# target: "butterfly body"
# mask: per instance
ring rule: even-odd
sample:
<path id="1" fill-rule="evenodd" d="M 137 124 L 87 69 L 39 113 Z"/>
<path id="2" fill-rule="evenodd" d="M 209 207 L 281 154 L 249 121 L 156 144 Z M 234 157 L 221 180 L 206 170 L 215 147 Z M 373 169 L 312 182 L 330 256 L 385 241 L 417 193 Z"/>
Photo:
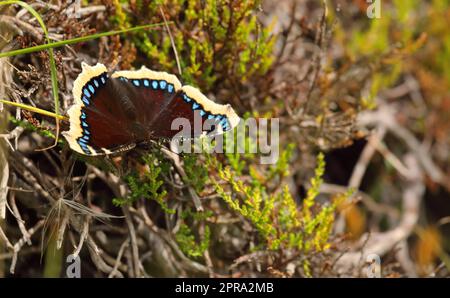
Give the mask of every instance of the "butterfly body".
<path id="1" fill-rule="evenodd" d="M 176 76 L 163 72 L 156 72 L 144 67 L 136 71 L 119 71 L 114 73 L 109 78 L 105 65 L 99 64 L 92 67 L 83 63 L 83 70 L 74 83 L 73 92 L 75 103 L 68 111 L 70 122 L 70 130 L 63 133 L 71 148 L 80 153 L 88 155 L 97 155 L 110 154 L 127 150 L 139 143 L 151 140 L 169 139 L 177 135 L 178 131 L 172 129 L 172 123 L 178 119 L 187 119 L 194 129 L 195 117 L 199 115 L 202 128 L 205 121 L 212 121 L 220 133 L 231 129 L 239 123 L 239 118 L 230 105 L 221 105 L 211 101 L 197 89 L 191 86 L 182 86 Z M 189 130 L 189 137 L 197 137 L 206 131 Z"/>

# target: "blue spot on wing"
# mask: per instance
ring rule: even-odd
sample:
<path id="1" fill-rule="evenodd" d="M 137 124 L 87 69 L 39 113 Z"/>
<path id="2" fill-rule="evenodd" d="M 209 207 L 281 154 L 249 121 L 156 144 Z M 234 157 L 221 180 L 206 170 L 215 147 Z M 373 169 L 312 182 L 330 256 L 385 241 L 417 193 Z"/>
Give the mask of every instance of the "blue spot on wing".
<path id="1" fill-rule="evenodd" d="M 186 102 L 190 102 L 192 100 L 185 94 L 183 94 L 183 98 Z"/>
<path id="2" fill-rule="evenodd" d="M 167 84 L 168 83 L 164 80 L 161 80 L 159 83 L 161 89 L 165 89 Z"/>
<path id="3" fill-rule="evenodd" d="M 88 87 L 92 94 L 96 93 L 95 92 L 95 91 L 94 87 L 90 84 L 88 84 Z"/>
<path id="4" fill-rule="evenodd" d="M 86 97 L 89 98 L 90 98 L 91 94 L 89 92 L 85 87 L 83 91 L 83 92 Z"/>
<path id="5" fill-rule="evenodd" d="M 225 117 L 220 123 L 224 130 L 228 130 L 229 129 L 229 125 L 227 120 Z"/>
<path id="6" fill-rule="evenodd" d="M 154 89 L 158 89 L 158 82 L 154 80 L 153 82 L 152 80 L 152 88 Z"/>
<path id="7" fill-rule="evenodd" d="M 78 138 L 78 143 L 83 151 L 84 153 L 89 154 L 91 153 L 87 146 L 87 145 L 85 142 L 87 141 L 81 138 Z"/>
<path id="8" fill-rule="evenodd" d="M 168 84 L 168 92 L 171 93 L 173 92 L 174 86 L 172 84 Z"/>
<path id="9" fill-rule="evenodd" d="M 198 108 L 199 106 L 199 104 L 195 103 L 193 103 L 192 108 L 194 110 Z"/>
<path id="10" fill-rule="evenodd" d="M 139 85 L 140 87 L 140 83 L 139 80 L 133 80 L 133 84 L 138 87 Z"/>
<path id="11" fill-rule="evenodd" d="M 78 138 L 78 143 L 82 148 L 87 150 L 88 149 L 87 147 L 87 143 L 88 141 L 82 138 Z"/>
<path id="12" fill-rule="evenodd" d="M 86 105 L 89 105 L 90 103 L 88 99 L 84 96 L 83 95 L 82 100 Z"/>
<path id="13" fill-rule="evenodd" d="M 203 117 L 206 113 L 204 110 L 200 110 L 200 115 Z"/>
<path id="14" fill-rule="evenodd" d="M 105 84 L 106 82 L 105 78 L 102 76 L 101 79 L 102 83 Z"/>
<path id="15" fill-rule="evenodd" d="M 150 83 L 149 84 L 149 80 L 145 79 L 144 81 L 144 85 L 147 87 L 149 87 Z"/>
<path id="16" fill-rule="evenodd" d="M 94 83 L 97 88 L 99 87 L 99 84 L 97 80 L 94 80 Z"/>

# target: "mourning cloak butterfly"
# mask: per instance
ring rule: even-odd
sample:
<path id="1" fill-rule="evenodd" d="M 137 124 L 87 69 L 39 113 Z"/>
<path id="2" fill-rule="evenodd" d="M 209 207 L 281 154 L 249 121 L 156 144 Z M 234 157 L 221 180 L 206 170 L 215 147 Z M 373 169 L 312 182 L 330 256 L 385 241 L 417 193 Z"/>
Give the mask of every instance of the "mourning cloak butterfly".
<path id="1" fill-rule="evenodd" d="M 144 65 L 141 69 L 134 71 L 116 71 L 109 77 L 105 66 L 99 63 L 92 67 L 82 62 L 82 71 L 75 81 L 73 87 L 74 105 L 69 108 L 68 112 L 70 123 L 70 130 L 62 133 L 73 150 L 86 155 L 99 155 L 110 154 L 131 149 L 138 143 L 162 138 L 169 139 L 175 136 L 179 132 L 171 129 L 172 123 L 175 119 L 184 118 L 189 120 L 191 129 L 190 136 L 195 137 L 200 136 L 194 129 L 194 120 L 200 118 L 202 123 L 202 128 L 205 121 L 213 122 L 214 132 L 219 133 L 232 129 L 238 124 L 240 119 L 230 105 L 220 105 L 210 100 L 197 89 L 191 86 L 182 86 L 176 76 L 165 72 L 158 72 L 147 69 Z M 201 130 L 201 135 L 212 130 L 205 131 Z"/>

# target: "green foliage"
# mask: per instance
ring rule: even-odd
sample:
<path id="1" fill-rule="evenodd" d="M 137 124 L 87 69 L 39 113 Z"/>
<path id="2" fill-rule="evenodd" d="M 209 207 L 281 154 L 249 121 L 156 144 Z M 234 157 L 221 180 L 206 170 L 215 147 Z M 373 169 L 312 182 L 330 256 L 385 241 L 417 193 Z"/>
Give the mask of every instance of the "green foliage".
<path id="1" fill-rule="evenodd" d="M 181 250 L 187 255 L 194 258 L 202 256 L 204 252 L 208 249 L 210 240 L 210 230 L 208 226 L 205 226 L 204 235 L 203 239 L 198 244 L 193 233 L 189 226 L 184 223 L 179 226 L 181 227 L 177 233 L 176 232 L 175 238 L 180 247 Z"/>
<path id="2" fill-rule="evenodd" d="M 236 83 L 243 83 L 250 77 L 264 74 L 271 66 L 273 59 L 273 47 L 276 39 L 271 35 L 271 28 L 261 28 L 255 13 L 260 1 L 241 1 L 221 0 L 193 1 L 179 0 L 153 1 L 147 5 L 129 5 L 130 13 L 126 13 L 119 1 L 114 0 L 115 14 L 111 19 L 122 29 L 140 23 L 162 22 L 160 7 L 171 7 L 170 11 L 165 11 L 166 17 L 169 21 L 175 21 L 176 25 L 170 28 L 183 72 L 182 75 L 184 82 L 200 86 L 203 90 L 207 90 L 214 84 L 232 80 Z M 161 32 L 142 32 L 134 35 L 133 42 L 139 50 L 149 58 L 149 63 L 159 65 L 161 69 L 175 71 L 177 67 L 172 44 L 168 35 Z"/>
<path id="3" fill-rule="evenodd" d="M 195 212 L 190 209 L 185 209 L 187 210 L 183 210 L 181 214 L 181 218 L 185 219 L 190 218 L 197 221 L 205 220 L 213 215 L 213 213 L 211 210 L 207 210 L 202 212 Z"/>
<path id="4" fill-rule="evenodd" d="M 145 170 L 140 175 L 135 172 L 126 176 L 125 175 L 125 180 L 130 189 L 130 193 L 128 197 L 124 198 L 114 198 L 113 203 L 117 206 L 121 206 L 125 204 L 130 204 L 142 198 L 154 200 L 159 204 L 164 211 L 171 214 L 175 213 L 175 210 L 169 208 L 165 200 L 167 192 L 166 190 L 162 189 L 163 181 L 160 176 L 162 169 L 157 158 L 156 158 L 155 154 L 149 154 L 142 158 L 146 166 Z"/>
<path id="5" fill-rule="evenodd" d="M 42 276 L 46 278 L 56 278 L 60 277 L 62 269 L 64 267 L 63 263 L 64 253 L 62 249 L 58 249 L 57 244 L 58 240 L 57 237 L 57 233 L 53 232 L 51 234 L 45 249 L 45 259 L 44 263 L 45 263 L 43 271 Z"/>
<path id="6" fill-rule="evenodd" d="M 237 153 L 227 153 L 227 158 L 231 168 L 239 175 L 241 175 L 246 165 L 245 161 L 241 159 L 241 154 Z"/>
<path id="7" fill-rule="evenodd" d="M 334 214 L 339 203 L 351 196 L 350 192 L 344 194 L 330 204 L 320 207 L 315 200 L 318 194 L 325 168 L 324 154 L 320 153 L 317 158 L 317 165 L 314 176 L 311 180 L 311 186 L 303 203 L 303 208 L 299 210 L 298 205 L 291 193 L 287 184 L 280 184 L 270 191 L 267 183 L 273 180 L 280 181 L 288 174 L 289 162 L 294 146 L 288 146 L 276 164 L 267 170 L 257 170 L 249 165 L 246 160 L 240 160 L 245 169 L 251 168 L 252 181 L 247 183 L 239 176 L 243 173 L 237 172 L 235 166 L 227 166 L 217 172 L 220 180 L 212 179 L 215 189 L 231 209 L 251 222 L 258 231 L 264 242 L 264 246 L 270 250 L 289 249 L 297 249 L 306 252 L 313 251 L 323 251 L 329 247 L 328 240 L 334 220 Z M 237 157 L 233 156 L 232 163 L 236 164 Z M 254 181 L 264 181 L 265 183 L 258 183 Z M 313 209 L 319 210 L 314 213 Z"/>
<path id="8" fill-rule="evenodd" d="M 371 64 L 374 71 L 370 72 L 371 80 L 370 92 L 365 97 L 361 99 L 362 108 L 367 109 L 372 109 L 376 107 L 375 98 L 381 89 L 387 88 L 396 83 L 402 72 L 408 66 L 405 62 L 405 56 L 414 52 L 422 46 L 424 42 L 423 38 L 415 36 L 422 32 L 415 30 L 414 25 L 416 13 L 419 8 L 420 2 L 416 0 L 406 1 L 400 0 L 396 0 L 391 3 L 383 3 L 382 8 L 382 16 L 378 19 L 373 19 L 367 18 L 368 26 L 356 27 L 360 30 L 353 30 L 349 32 L 338 24 L 336 32 L 337 42 L 341 43 L 346 52 L 346 54 L 350 59 L 349 63 L 354 63 L 358 60 L 365 64 Z"/>
<path id="9" fill-rule="evenodd" d="M 450 2 L 447 0 L 433 0 L 432 5 L 429 10 L 429 17 L 424 24 L 420 24 L 424 27 L 423 31 L 427 32 L 429 41 L 426 46 L 426 55 L 422 55 L 421 58 L 424 68 L 432 71 L 438 76 L 442 76 L 445 78 L 447 85 L 450 85 L 450 35 L 449 33 L 450 19 L 448 19 Z"/>
<path id="10" fill-rule="evenodd" d="M 212 216 L 213 216 L 213 212 L 210 210 L 200 212 L 194 211 L 189 208 L 181 212 L 180 216 L 183 220 L 183 222 L 180 226 L 180 229 L 175 233 L 175 238 L 181 249 L 185 254 L 191 257 L 196 258 L 201 257 L 204 253 L 209 247 L 210 243 L 210 237 L 211 233 L 209 227 L 206 225 L 204 225 L 203 233 L 200 233 L 202 237 L 200 243 L 198 243 L 194 234 L 193 230 L 187 223 L 192 221 L 192 226 L 199 226 L 196 223 L 200 224 L 200 222 L 203 222 Z M 199 231 L 202 229 L 198 229 Z"/>
<path id="11" fill-rule="evenodd" d="M 289 163 L 292 155 L 295 148 L 295 144 L 291 143 L 289 144 L 288 144 L 285 150 L 281 152 L 279 159 L 276 164 L 270 167 L 269 172 L 270 170 L 269 180 L 271 180 L 278 175 L 280 177 L 285 177 L 289 175 Z"/>
<path id="12" fill-rule="evenodd" d="M 311 186 L 307 192 L 307 196 L 303 202 L 303 208 L 304 218 L 305 222 L 311 222 L 311 208 L 314 204 L 315 199 L 319 193 L 319 189 L 323 181 L 322 179 L 325 169 L 325 164 L 324 155 L 320 152 L 317 158 L 317 166 L 315 170 L 315 176 L 311 180 Z"/>
<path id="13" fill-rule="evenodd" d="M 48 138 L 55 139 L 55 135 L 50 131 L 45 129 L 39 129 L 41 128 L 35 126 L 28 122 L 23 120 L 19 120 L 14 117 L 11 117 L 10 115 L 9 120 L 16 126 L 20 126 L 24 128 L 25 129 L 36 132 L 41 135 Z M 63 144 L 63 140 L 59 139 L 58 142 L 59 144 Z"/>
<path id="14" fill-rule="evenodd" d="M 184 163 L 184 167 L 187 177 L 185 182 L 192 186 L 198 193 L 202 192 L 206 183 L 208 179 L 208 172 L 207 168 L 198 161 L 198 155 L 194 154 L 186 154 L 183 159 Z"/>

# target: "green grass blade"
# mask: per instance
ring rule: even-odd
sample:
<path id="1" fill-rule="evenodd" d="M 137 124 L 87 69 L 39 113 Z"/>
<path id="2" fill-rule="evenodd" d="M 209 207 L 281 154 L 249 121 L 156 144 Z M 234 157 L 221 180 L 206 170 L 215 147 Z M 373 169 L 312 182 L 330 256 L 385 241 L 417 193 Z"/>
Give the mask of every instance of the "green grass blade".
<path id="1" fill-rule="evenodd" d="M 0 53 L 0 58 L 14 56 L 24 54 L 28 54 L 34 52 L 40 51 L 72 44 L 83 42 L 95 39 L 102 37 L 120 34 L 132 32 L 137 31 L 164 26 L 164 23 L 157 23 L 155 24 L 151 24 L 133 27 L 131 28 L 98 33 L 81 37 L 65 40 L 50 43 L 11 51 Z M 173 23 L 172 21 L 167 23 Z"/>
<path id="2" fill-rule="evenodd" d="M 62 115 L 55 114 L 55 113 L 28 105 L 0 99 L 0 103 L 2 103 L 13 106 L 17 107 L 37 113 L 47 116 L 59 119 L 59 120 L 68 121 L 70 120 L 66 117 Z"/>
<path id="3" fill-rule="evenodd" d="M 56 63 L 55 64 L 53 49 L 49 48 L 47 50 L 49 54 L 50 69 L 51 75 L 52 87 L 52 91 L 54 100 L 55 112 L 55 116 L 57 124 L 57 128 L 59 128 L 59 122 L 58 124 L 59 114 L 59 92 L 57 76 Z M 36 10 L 26 3 L 21 1 L 13 0 L 8 1 L 4 1 L 0 2 L 0 6 L 7 5 L 12 5 L 16 4 L 21 6 L 30 12 L 36 19 L 42 28 L 44 32 L 45 38 L 48 45 L 50 42 L 48 31 L 44 22 L 39 14 Z"/>

